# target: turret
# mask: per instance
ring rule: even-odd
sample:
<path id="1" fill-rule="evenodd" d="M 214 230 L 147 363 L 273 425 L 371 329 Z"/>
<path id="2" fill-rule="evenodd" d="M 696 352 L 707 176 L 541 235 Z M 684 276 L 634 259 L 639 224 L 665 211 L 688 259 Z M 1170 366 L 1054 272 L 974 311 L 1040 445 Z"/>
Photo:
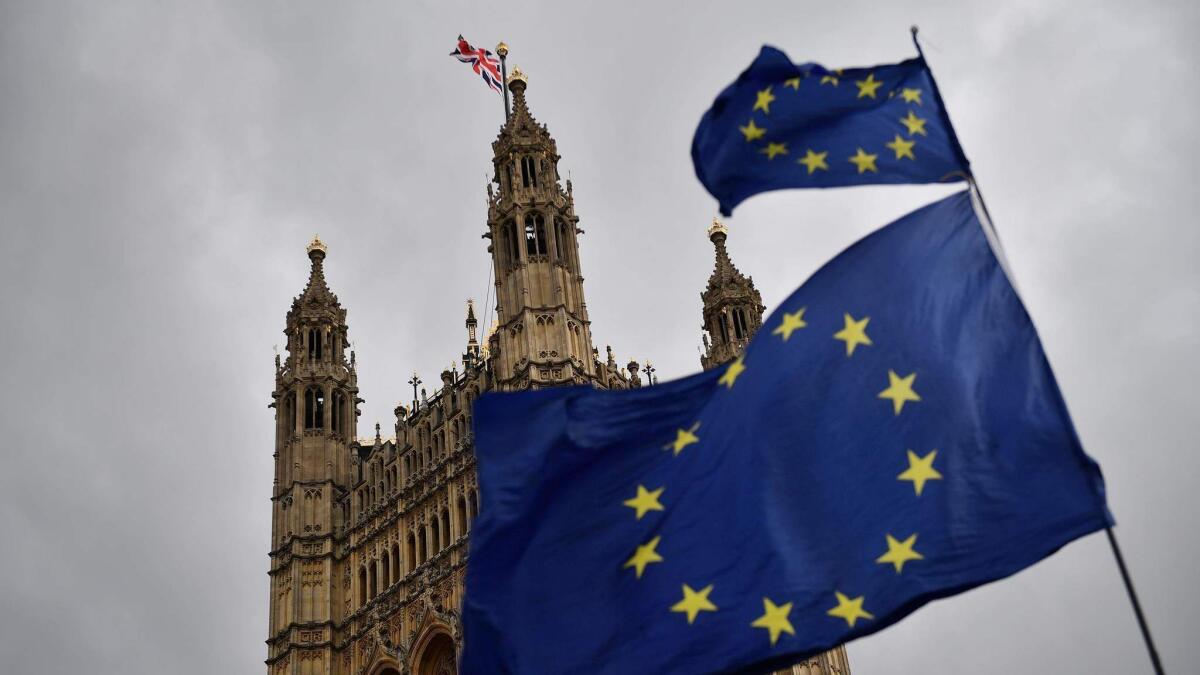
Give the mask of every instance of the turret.
<path id="1" fill-rule="evenodd" d="M 743 352 L 746 345 L 762 323 L 762 315 L 765 309 L 761 297 L 751 278 L 744 275 L 733 265 L 726 248 L 728 228 L 715 218 L 708 230 L 708 235 L 715 248 L 715 266 L 706 288 L 701 294 L 703 305 L 703 325 L 705 350 L 701 357 L 702 367 L 707 370 L 731 361 Z"/>
<path id="2" fill-rule="evenodd" d="M 514 98 L 513 111 L 493 145 L 494 182 L 499 190 L 489 190 L 488 233 L 496 278 L 498 328 L 489 350 L 500 389 L 515 389 L 587 382 L 595 378 L 590 328 L 579 264 L 577 235 L 581 234 L 569 185 L 564 189 L 559 178 L 557 145 L 546 127 L 532 117 L 526 99 L 527 78 L 517 67 L 507 81 Z"/>

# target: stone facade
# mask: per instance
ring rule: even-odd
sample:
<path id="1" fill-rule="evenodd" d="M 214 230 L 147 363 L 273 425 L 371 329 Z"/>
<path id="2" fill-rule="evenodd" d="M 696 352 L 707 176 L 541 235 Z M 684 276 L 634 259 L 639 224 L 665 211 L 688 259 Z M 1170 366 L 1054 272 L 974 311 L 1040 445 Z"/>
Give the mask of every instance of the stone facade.
<path id="1" fill-rule="evenodd" d="M 287 357 L 277 357 L 273 403 L 277 423 L 271 553 L 267 675 L 453 675 L 462 639 L 459 613 L 464 585 L 468 533 L 480 509 L 472 444 L 471 405 L 482 392 L 580 384 L 615 390 L 642 386 L 640 365 L 632 361 L 619 367 L 609 348 L 603 360 L 593 346 L 578 255 L 579 220 L 575 213 L 571 182 L 560 180 L 556 142 L 530 114 L 525 98 L 526 78 L 516 71 L 510 79 L 514 110 L 494 143 L 494 187 L 490 185 L 486 232 L 495 276 L 497 322 L 480 342 L 474 306 L 468 303 L 466 347 L 457 366 L 441 373 L 440 388 L 428 395 L 414 374 L 412 406 L 396 406 L 394 436 L 384 438 L 377 424 L 373 440 L 357 440 L 358 396 L 355 355 L 348 351 L 346 313 L 324 279 L 325 245 L 315 238 L 309 246 L 310 279 L 286 317 Z M 717 225 L 709 233 L 717 249 L 716 268 L 703 295 L 706 338 L 702 365 L 708 369 L 734 358 L 761 324 L 763 306 L 751 280 L 738 273 L 724 248 L 725 230 Z M 785 671 L 805 675 L 849 674 L 842 648 Z"/>

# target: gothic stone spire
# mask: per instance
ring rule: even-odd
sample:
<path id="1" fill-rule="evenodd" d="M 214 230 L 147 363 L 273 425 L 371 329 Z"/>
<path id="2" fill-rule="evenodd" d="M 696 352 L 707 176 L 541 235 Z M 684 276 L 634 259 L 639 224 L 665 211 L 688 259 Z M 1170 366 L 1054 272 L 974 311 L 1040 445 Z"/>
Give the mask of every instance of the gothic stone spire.
<path id="1" fill-rule="evenodd" d="M 761 325 L 764 308 L 760 295 L 751 278 L 742 274 L 733 263 L 726 248 L 728 228 L 715 218 L 708 230 L 708 235 L 715 248 L 715 266 L 706 288 L 701 294 L 703 305 L 703 329 L 707 334 L 705 353 L 701 357 L 703 368 L 708 369 L 730 361 L 740 355 L 751 338 Z"/>

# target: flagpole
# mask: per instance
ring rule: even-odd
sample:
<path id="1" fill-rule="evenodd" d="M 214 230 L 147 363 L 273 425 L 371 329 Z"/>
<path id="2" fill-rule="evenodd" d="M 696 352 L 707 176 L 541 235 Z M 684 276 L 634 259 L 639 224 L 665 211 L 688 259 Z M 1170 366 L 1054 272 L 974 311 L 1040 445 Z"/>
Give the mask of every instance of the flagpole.
<path id="1" fill-rule="evenodd" d="M 1005 260 L 997 231 L 985 201 L 984 197 L 950 123 L 948 111 L 943 101 L 931 68 L 925 58 L 918 37 L 919 26 L 914 25 L 910 28 L 914 45 L 929 74 L 933 95 L 939 106 L 941 115 L 961 161 L 967 169 L 966 176 L 969 187 L 977 199 L 986 221 L 989 234 L 994 238 L 996 252 L 1006 270 L 1008 266 Z M 1146 647 L 1156 675 L 1164 675 L 1164 671 L 1147 622 L 1144 615 L 1130 575 L 1126 566 L 1114 533 L 1111 526 L 1104 528 L 1139 626 Z M 1008 277 L 1015 287 L 1013 275 L 1009 272 Z"/>
<path id="2" fill-rule="evenodd" d="M 508 51 L 508 47 L 505 42 L 500 42 L 496 48 L 496 52 L 499 56 L 501 62 L 503 95 L 504 97 L 505 116 L 506 124 L 510 117 L 510 111 L 509 94 L 507 84 L 506 59 Z"/>
<path id="3" fill-rule="evenodd" d="M 1127 593 L 1135 614 L 1156 675 L 1163 675 L 1164 671 L 1149 629 L 1148 623 L 1144 615 L 1130 575 L 1127 569 L 1113 530 L 1111 526 L 1104 528 L 1123 580 Z"/>

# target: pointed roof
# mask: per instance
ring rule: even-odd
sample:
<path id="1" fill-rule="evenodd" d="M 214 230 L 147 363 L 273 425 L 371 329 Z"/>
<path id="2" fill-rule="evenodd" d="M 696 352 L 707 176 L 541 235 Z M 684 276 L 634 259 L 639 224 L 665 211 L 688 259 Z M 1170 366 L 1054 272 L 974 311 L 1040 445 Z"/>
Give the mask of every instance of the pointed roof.
<path id="1" fill-rule="evenodd" d="M 292 310 L 296 311 L 302 307 L 309 308 L 326 308 L 340 311 L 340 305 L 337 297 L 330 289 L 324 276 L 323 263 L 329 248 L 315 235 L 313 239 L 306 248 L 307 254 L 311 263 L 310 275 L 307 283 L 301 294 L 294 299 Z"/>
<path id="2" fill-rule="evenodd" d="M 549 133 L 546 125 L 538 123 L 529 110 L 525 95 L 528 84 L 528 77 L 516 66 L 507 79 L 509 90 L 513 96 L 513 106 L 511 115 L 501 129 L 497 138 L 493 143 L 494 154 L 498 157 L 506 155 L 515 146 L 541 145 L 553 154 L 557 155 L 556 143 Z"/>
<path id="3" fill-rule="evenodd" d="M 740 291 L 755 291 L 752 279 L 742 274 L 733 263 L 728 253 L 725 245 L 728 232 L 727 227 L 714 217 L 713 223 L 708 229 L 708 235 L 715 248 L 715 263 L 714 270 L 708 281 L 707 288 L 702 296 L 705 300 L 706 304 L 713 295 L 722 289 L 734 289 Z"/>

